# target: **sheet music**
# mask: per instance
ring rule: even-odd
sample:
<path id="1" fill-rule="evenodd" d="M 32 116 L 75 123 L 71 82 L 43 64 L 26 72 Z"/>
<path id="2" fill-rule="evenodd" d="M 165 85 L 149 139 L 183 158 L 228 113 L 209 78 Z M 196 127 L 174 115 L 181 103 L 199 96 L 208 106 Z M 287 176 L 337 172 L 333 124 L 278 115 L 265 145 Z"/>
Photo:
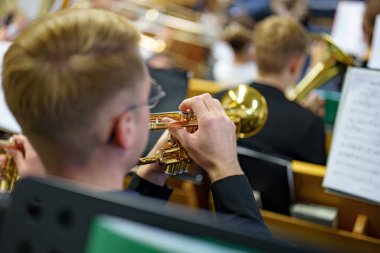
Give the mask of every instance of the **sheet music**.
<path id="1" fill-rule="evenodd" d="M 21 129 L 19 125 L 13 116 L 8 107 L 5 101 L 1 81 L 1 77 L 0 80 L 0 129 L 11 133 L 20 133 Z M 10 45 L 11 44 L 10 42 L 0 41 L 0 70 L 2 70 L 2 67 L 3 57 L 6 51 Z"/>
<path id="2" fill-rule="evenodd" d="M 327 165 L 327 171 L 323 183 L 324 187 L 375 202 L 380 204 L 380 71 L 357 68 L 349 68 L 347 72 L 344 84 L 342 99 L 339 106 L 337 120 L 334 130 L 332 145 Z"/>
<path id="3" fill-rule="evenodd" d="M 368 62 L 368 66 L 369 68 L 380 69 L 380 15 L 377 15 L 376 17 L 375 24 L 371 46 L 371 55 Z"/>
<path id="4" fill-rule="evenodd" d="M 335 16 L 331 34 L 334 42 L 345 52 L 349 54 L 353 55 L 357 57 L 361 57 L 365 52 L 367 48 L 367 44 L 365 43 L 364 36 L 362 29 L 362 21 L 365 9 L 365 2 L 353 1 L 340 1 L 338 4 Z"/>

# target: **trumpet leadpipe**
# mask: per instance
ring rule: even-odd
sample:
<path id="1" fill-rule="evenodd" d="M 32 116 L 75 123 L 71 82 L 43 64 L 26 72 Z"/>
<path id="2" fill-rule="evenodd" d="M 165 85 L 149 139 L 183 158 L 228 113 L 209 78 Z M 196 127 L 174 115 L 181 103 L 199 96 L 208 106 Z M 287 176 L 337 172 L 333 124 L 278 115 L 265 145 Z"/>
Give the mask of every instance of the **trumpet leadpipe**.
<path id="1" fill-rule="evenodd" d="M 196 126 L 198 125 L 197 118 L 194 113 L 183 111 L 172 111 L 174 112 L 155 113 L 151 113 L 150 116 L 148 126 L 151 131 L 162 130 L 172 128 L 191 127 Z M 167 118 L 167 120 L 164 119 Z"/>
<path id="2" fill-rule="evenodd" d="M 20 144 L 15 143 L 14 141 L 8 140 L 0 140 L 0 150 L 5 149 L 17 149 L 22 150 L 23 146 Z"/>

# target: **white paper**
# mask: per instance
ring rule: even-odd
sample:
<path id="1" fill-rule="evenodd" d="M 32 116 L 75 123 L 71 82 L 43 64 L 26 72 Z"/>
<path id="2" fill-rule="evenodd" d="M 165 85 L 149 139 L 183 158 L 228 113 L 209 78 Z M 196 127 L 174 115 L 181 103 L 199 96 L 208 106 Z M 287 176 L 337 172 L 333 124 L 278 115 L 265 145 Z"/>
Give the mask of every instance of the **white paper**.
<path id="1" fill-rule="evenodd" d="M 365 2 L 353 1 L 340 1 L 338 4 L 335 16 L 331 34 L 334 42 L 345 52 L 360 58 L 365 52 L 367 48 L 367 45 L 364 39 L 364 34 L 362 28 L 362 22 L 365 9 Z"/>
<path id="2" fill-rule="evenodd" d="M 375 22 L 375 24 L 371 46 L 371 55 L 368 62 L 368 66 L 369 68 L 380 69 L 380 15 L 377 15 Z"/>
<path id="3" fill-rule="evenodd" d="M 3 90 L 1 83 L 1 77 L 0 79 L 0 129 L 11 133 L 20 133 L 21 129 L 19 125 L 13 116 L 8 107 L 5 100 Z M 10 42 L 0 41 L 0 70 L 2 70 L 2 67 L 3 57 L 6 51 L 10 45 L 11 44 Z"/>
<path id="4" fill-rule="evenodd" d="M 357 68 L 349 68 L 346 75 L 343 91 L 342 98 L 339 105 L 336 124 L 334 128 L 334 132 L 331 149 L 327 165 L 327 171 L 323 183 L 323 187 L 377 203 L 380 203 L 380 71 Z"/>

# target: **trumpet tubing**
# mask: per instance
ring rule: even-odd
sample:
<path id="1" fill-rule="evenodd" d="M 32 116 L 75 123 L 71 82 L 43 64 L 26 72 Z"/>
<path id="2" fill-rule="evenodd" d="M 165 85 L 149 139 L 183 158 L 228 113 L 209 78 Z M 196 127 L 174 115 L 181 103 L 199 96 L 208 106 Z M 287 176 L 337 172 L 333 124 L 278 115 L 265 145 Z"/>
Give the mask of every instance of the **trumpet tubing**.
<path id="1" fill-rule="evenodd" d="M 198 125 L 196 115 L 190 112 L 184 111 L 172 111 L 174 112 L 152 113 L 150 114 L 148 126 L 151 131 L 162 130 L 170 128 L 189 127 L 197 126 Z M 164 122 L 163 120 L 164 118 L 168 118 L 173 121 L 169 122 Z"/>

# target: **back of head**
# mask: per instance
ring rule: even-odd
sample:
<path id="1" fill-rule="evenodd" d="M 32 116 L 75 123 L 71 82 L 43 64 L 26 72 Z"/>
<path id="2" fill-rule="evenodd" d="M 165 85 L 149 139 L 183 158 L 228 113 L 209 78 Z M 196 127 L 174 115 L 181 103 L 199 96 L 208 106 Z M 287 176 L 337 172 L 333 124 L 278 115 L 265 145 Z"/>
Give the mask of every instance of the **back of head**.
<path id="1" fill-rule="evenodd" d="M 6 100 L 12 112 L 21 126 L 24 134 L 30 139 L 45 164 L 47 160 L 55 159 L 55 163 L 84 163 L 98 144 L 102 142 L 99 132 L 102 125 L 98 116 L 101 109 L 119 93 L 136 88 L 139 80 L 146 70 L 137 48 L 140 34 L 125 18 L 112 13 L 99 10 L 88 10 L 70 9 L 47 16 L 37 21 L 24 30 L 13 43 L 4 58 L 3 73 L 3 86 Z"/>
<path id="2" fill-rule="evenodd" d="M 223 33 L 224 40 L 229 44 L 235 53 L 235 54 L 244 53 L 249 47 L 252 43 L 252 38 L 251 33 L 248 29 L 241 25 L 237 23 L 232 23 L 226 27 Z"/>
<path id="3" fill-rule="evenodd" d="M 258 23 L 255 29 L 254 41 L 256 50 L 256 61 L 258 68 L 260 74 L 278 74 L 282 72 L 289 62 L 292 59 L 306 53 L 308 42 L 308 36 L 306 31 L 298 21 L 289 17 L 275 16 L 271 16 Z"/>
<path id="4" fill-rule="evenodd" d="M 365 37 L 366 40 L 368 45 L 371 45 L 372 39 L 375 23 L 376 17 L 380 12 L 380 0 L 368 0 L 367 3 L 363 18 L 363 22 L 362 24 Z"/>

